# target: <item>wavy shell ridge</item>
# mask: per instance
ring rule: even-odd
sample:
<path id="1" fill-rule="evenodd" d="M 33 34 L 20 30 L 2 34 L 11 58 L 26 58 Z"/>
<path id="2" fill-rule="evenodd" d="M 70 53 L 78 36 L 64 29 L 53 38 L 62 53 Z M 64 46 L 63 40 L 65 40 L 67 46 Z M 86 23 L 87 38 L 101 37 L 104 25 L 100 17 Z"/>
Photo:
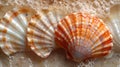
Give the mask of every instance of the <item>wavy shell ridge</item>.
<path id="1" fill-rule="evenodd" d="M 25 38 L 26 34 L 27 24 L 28 24 L 27 17 L 27 13 L 31 12 L 27 9 L 25 8 L 17 8 L 17 7 L 7 12 L 1 20 L 0 23 L 0 31 L 1 31 L 0 35 L 3 37 L 1 38 L 2 42 L 1 47 L 3 51 L 6 55 L 10 55 L 13 54 L 17 52 L 23 51 L 25 47 L 26 43 L 26 36 Z"/>
<path id="2" fill-rule="evenodd" d="M 91 58 L 101 56 L 101 57 L 107 55 L 110 51 L 112 47 L 113 43 L 112 45 L 112 39 L 111 34 L 108 29 L 105 25 L 102 20 L 94 16 L 90 15 L 86 13 L 73 13 L 69 15 L 64 18 L 59 22 L 55 31 L 55 40 L 57 43 L 59 45 L 67 51 L 72 56 L 73 60 L 77 61 L 81 60 L 85 60 L 87 58 Z"/>
<path id="3" fill-rule="evenodd" d="M 50 54 L 56 47 L 54 40 L 54 30 L 57 25 L 58 22 L 60 17 L 57 13 L 50 11 L 43 11 L 41 10 L 40 14 L 37 14 L 32 17 L 30 23 L 29 23 L 27 31 L 28 31 L 27 37 L 29 46 L 30 46 L 33 51 L 39 56 L 43 58 L 45 58 L 49 56 Z"/>

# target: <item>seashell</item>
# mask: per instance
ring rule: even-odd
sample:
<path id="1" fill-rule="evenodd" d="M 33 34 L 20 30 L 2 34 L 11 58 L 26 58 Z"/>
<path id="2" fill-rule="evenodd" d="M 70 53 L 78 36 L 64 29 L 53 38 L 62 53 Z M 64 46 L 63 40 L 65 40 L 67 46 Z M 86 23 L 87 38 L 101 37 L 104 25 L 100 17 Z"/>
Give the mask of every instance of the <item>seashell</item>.
<path id="1" fill-rule="evenodd" d="M 108 26 L 113 36 L 113 40 L 115 44 L 115 46 L 120 47 L 120 5 L 113 5 L 115 6 L 111 7 L 110 12 L 110 16 L 109 16 L 107 20 L 106 18 L 106 22 L 108 23 L 106 23 Z M 116 49 L 117 50 L 120 48 Z"/>
<path id="2" fill-rule="evenodd" d="M 30 23 L 28 25 L 27 34 L 28 44 L 35 53 L 42 58 L 45 58 L 49 56 L 50 54 L 56 47 L 54 40 L 54 30 L 57 25 L 58 22 L 62 16 L 63 15 L 58 14 L 60 13 L 55 12 L 45 9 L 41 10 L 39 13 L 41 14 L 37 14 L 32 17 Z"/>
<path id="3" fill-rule="evenodd" d="M 29 9 L 25 7 L 26 8 L 17 7 L 7 12 L 1 20 L 0 23 L 0 46 L 4 53 L 9 56 L 10 55 L 14 54 L 14 53 L 23 51 L 25 49 L 26 43 L 26 33 L 28 22 L 29 16 L 32 15 L 33 11 L 32 13 L 32 10 Z"/>
<path id="4" fill-rule="evenodd" d="M 78 12 L 80 13 L 73 13 L 67 16 L 61 20 L 58 24 L 56 29 L 55 30 L 55 42 L 66 51 L 67 55 L 67 58 L 78 62 L 85 60 L 92 59 L 92 58 L 96 58 L 105 56 L 109 54 L 113 45 L 112 41 L 112 37 L 111 34 L 106 26 L 101 19 L 98 18 L 94 16 L 90 15 L 86 13 L 82 13 Z"/>

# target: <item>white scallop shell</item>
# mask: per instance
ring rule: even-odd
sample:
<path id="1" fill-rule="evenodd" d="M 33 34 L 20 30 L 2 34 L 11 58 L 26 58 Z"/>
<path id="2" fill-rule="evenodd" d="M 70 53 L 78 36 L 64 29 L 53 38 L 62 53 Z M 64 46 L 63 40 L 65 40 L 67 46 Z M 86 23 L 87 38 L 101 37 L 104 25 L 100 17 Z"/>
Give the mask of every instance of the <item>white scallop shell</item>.
<path id="1" fill-rule="evenodd" d="M 0 23 L 0 46 L 5 54 L 8 55 L 15 54 L 13 53 L 19 52 L 24 50 L 26 45 L 26 33 L 28 22 L 27 18 L 30 14 L 31 11 L 30 10 L 26 8 L 17 7 L 13 9 L 12 10 L 7 12 L 1 20 Z"/>
<path id="2" fill-rule="evenodd" d="M 43 58 L 45 58 L 49 56 L 52 51 L 53 50 L 54 50 L 56 46 L 55 47 L 54 36 L 54 30 L 57 25 L 57 23 L 60 19 L 62 16 L 63 15 L 58 14 L 60 13 L 50 11 L 48 10 L 41 10 L 39 15 L 36 15 L 32 17 L 30 23 L 28 25 L 27 34 L 28 44 L 35 53 L 39 56 Z"/>
<path id="3" fill-rule="evenodd" d="M 110 14 L 108 18 L 110 18 L 106 20 L 108 21 L 106 21 L 109 28 L 113 36 L 114 43 L 118 46 L 120 47 L 120 5 L 116 5 L 112 7 L 111 6 L 110 13 Z M 117 50 L 118 50 L 118 49 L 117 48 Z"/>

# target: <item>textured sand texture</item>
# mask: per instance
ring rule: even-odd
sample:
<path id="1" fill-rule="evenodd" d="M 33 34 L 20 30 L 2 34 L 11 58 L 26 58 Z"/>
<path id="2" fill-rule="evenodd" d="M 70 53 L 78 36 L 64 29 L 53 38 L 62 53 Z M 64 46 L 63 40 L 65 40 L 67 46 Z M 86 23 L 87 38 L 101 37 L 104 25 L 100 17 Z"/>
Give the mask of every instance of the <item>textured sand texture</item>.
<path id="1" fill-rule="evenodd" d="M 117 9 L 120 9 L 120 0 L 0 0 L 0 18 L 9 10 L 10 10 L 16 6 L 23 6 L 30 7 L 30 8 L 35 10 L 38 14 L 40 9 L 46 9 L 51 11 L 55 11 L 62 15 L 63 17 L 68 14 L 73 12 L 77 12 L 79 11 L 83 12 L 87 12 L 95 15 L 101 18 L 105 21 L 106 24 L 110 22 L 108 21 L 111 20 L 107 18 L 110 18 L 108 17 L 114 14 L 120 13 L 120 10 Z M 67 59 L 66 58 L 64 50 L 60 49 L 58 49 L 52 52 L 52 53 L 48 58 L 44 59 L 43 59 L 38 56 L 32 51 L 28 48 L 25 52 L 17 53 L 12 56 L 6 56 L 0 49 L 0 67 L 120 67 L 120 48 L 118 43 L 114 42 L 114 45 L 111 54 L 104 58 L 97 59 L 93 60 L 91 60 L 85 63 L 81 62 L 82 63 L 76 63 Z"/>

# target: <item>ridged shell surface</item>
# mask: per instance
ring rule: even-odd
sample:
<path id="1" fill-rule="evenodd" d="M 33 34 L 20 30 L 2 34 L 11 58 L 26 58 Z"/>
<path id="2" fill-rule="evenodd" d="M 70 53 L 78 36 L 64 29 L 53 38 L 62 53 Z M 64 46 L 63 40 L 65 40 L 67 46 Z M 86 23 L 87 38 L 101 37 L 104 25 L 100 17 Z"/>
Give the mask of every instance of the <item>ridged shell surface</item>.
<path id="1" fill-rule="evenodd" d="M 17 8 L 14 8 L 6 13 L 2 19 L 1 18 L 0 25 L 0 45 L 3 51 L 6 55 L 11 55 L 17 52 L 23 51 L 25 49 L 26 43 L 26 32 L 28 23 L 27 19 L 28 13 L 29 15 L 30 10 L 25 8 L 15 7 Z"/>
<path id="2" fill-rule="evenodd" d="M 111 7 L 110 11 L 109 20 L 107 18 L 107 24 L 113 36 L 113 39 L 116 46 L 117 44 L 117 48 L 119 45 L 120 48 L 120 5 L 113 5 L 115 6 Z M 117 50 L 119 49 L 115 49 Z"/>
<path id="3" fill-rule="evenodd" d="M 38 16 L 37 14 L 32 17 L 30 22 L 28 26 L 27 33 L 28 44 L 35 53 L 42 58 L 45 58 L 49 56 L 52 51 L 53 50 L 54 50 L 56 46 L 55 46 L 54 42 L 55 44 L 54 39 L 54 30 L 57 25 L 57 24 L 61 17 L 62 16 L 58 14 L 58 13 L 46 10 L 41 10 L 40 14 Z"/>
<path id="4" fill-rule="evenodd" d="M 101 57 L 105 56 L 110 53 L 111 49 L 113 45 L 112 41 L 112 37 L 108 29 L 101 19 L 98 18 L 92 15 L 85 13 L 77 12 L 79 13 L 74 13 L 70 14 L 61 20 L 58 24 L 56 29 L 55 30 L 55 42 L 65 50 L 67 54 L 67 58 L 79 62 L 83 60 L 85 60 L 93 58 Z"/>

